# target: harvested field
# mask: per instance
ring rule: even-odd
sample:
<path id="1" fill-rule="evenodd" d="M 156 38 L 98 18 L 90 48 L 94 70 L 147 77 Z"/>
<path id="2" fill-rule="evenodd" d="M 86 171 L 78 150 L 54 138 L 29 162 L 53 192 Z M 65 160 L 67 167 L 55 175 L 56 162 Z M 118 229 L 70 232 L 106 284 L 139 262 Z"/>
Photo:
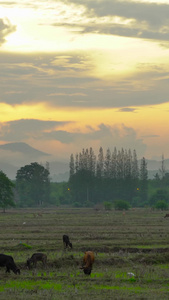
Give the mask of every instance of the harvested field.
<path id="1" fill-rule="evenodd" d="M 165 213 L 160 211 L 153 211 L 149 209 L 138 209 L 126 211 L 125 214 L 120 211 L 108 211 L 103 210 L 97 211 L 93 209 L 52 208 L 39 210 L 33 209 L 10 210 L 5 213 L 0 213 L 0 243 L 1 253 L 12 255 L 17 265 L 21 270 L 21 275 L 19 276 L 12 273 L 6 275 L 4 267 L 0 269 L 0 283 L 1 299 L 6 299 L 7 295 L 16 299 L 67 299 L 88 299 L 89 296 L 92 299 L 169 299 L 169 219 L 164 217 Z M 95 260 L 91 276 L 86 276 L 80 268 L 82 263 L 83 255 L 86 250 L 91 250 L 95 252 Z M 26 261 L 34 252 L 42 252 L 47 254 L 48 261 L 45 269 L 40 261 L 35 268 L 27 269 L 26 265 Z M 73 249 L 64 250 L 62 238 L 63 234 L 68 234 L 73 245 Z"/>

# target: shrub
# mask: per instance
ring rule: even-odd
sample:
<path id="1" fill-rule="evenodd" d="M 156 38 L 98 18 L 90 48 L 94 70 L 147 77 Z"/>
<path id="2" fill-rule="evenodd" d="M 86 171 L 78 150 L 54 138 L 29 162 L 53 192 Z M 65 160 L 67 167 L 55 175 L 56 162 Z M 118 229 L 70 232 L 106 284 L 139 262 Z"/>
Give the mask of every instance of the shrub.
<path id="1" fill-rule="evenodd" d="M 108 210 L 110 211 L 112 208 L 112 203 L 107 201 L 105 203 L 104 201 L 104 206 L 105 210 L 109 211 Z"/>
<path id="2" fill-rule="evenodd" d="M 117 200 L 116 202 L 115 200 L 114 206 L 116 210 L 128 210 L 129 208 L 129 203 L 127 201 L 121 200 Z"/>
<path id="3" fill-rule="evenodd" d="M 162 200 L 159 201 L 158 200 L 155 206 L 156 209 L 167 210 L 168 208 L 168 203 L 167 205 L 166 201 Z"/>
<path id="4" fill-rule="evenodd" d="M 169 197 L 168 192 L 166 189 L 158 189 L 150 198 L 149 202 L 151 206 L 156 206 L 156 203 L 160 201 L 164 201 L 167 202 L 169 201 Z"/>

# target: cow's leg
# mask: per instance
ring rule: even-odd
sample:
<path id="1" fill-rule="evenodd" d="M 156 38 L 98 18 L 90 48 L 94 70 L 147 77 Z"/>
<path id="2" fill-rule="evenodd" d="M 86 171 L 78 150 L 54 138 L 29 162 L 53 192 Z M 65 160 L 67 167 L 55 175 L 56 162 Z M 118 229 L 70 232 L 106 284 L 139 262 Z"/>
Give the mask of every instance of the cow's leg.
<path id="1" fill-rule="evenodd" d="M 68 243 L 64 242 L 64 250 L 68 249 L 67 248 L 67 244 Z"/>
<path id="2" fill-rule="evenodd" d="M 6 273 L 10 273 L 10 269 L 7 265 L 6 268 Z"/>
<path id="3" fill-rule="evenodd" d="M 46 265 L 46 256 L 43 260 L 43 264 L 45 268 Z"/>

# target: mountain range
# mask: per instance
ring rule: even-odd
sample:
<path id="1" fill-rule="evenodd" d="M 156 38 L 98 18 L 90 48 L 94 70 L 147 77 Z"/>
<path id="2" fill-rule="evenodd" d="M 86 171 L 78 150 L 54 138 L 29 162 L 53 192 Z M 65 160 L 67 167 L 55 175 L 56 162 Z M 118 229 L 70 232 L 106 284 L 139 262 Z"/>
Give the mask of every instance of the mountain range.
<path id="1" fill-rule="evenodd" d="M 14 180 L 16 176 L 17 170 L 21 167 L 32 162 L 37 162 L 41 163 L 45 165 L 46 161 L 49 161 L 49 165 L 51 181 L 57 182 L 68 181 L 69 177 L 69 162 L 61 161 L 50 161 L 50 154 L 40 151 L 32 147 L 25 143 L 9 143 L 0 145 L 0 169 L 12 180 Z M 147 164 L 148 173 L 148 177 L 152 179 L 157 172 L 158 172 L 162 165 L 161 161 L 153 160 L 146 160 Z M 169 159 L 164 159 L 164 163 L 166 171 L 169 170 Z"/>

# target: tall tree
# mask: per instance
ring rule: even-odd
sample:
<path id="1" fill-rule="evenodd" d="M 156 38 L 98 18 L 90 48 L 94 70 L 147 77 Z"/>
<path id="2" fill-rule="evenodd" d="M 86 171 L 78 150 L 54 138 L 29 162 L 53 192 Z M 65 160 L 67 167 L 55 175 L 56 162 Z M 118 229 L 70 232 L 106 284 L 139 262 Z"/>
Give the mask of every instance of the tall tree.
<path id="1" fill-rule="evenodd" d="M 113 153 L 112 152 L 111 162 L 111 166 L 110 177 L 113 179 L 117 179 L 117 150 L 115 146 Z"/>
<path id="2" fill-rule="evenodd" d="M 119 149 L 118 151 L 117 156 L 117 179 L 121 179 L 120 180 L 124 177 L 124 150 L 122 149 L 121 153 Z"/>
<path id="3" fill-rule="evenodd" d="M 10 206 L 14 207 L 15 205 L 13 198 L 14 198 L 13 187 L 14 189 L 14 184 L 9 179 L 3 171 L 0 171 L 0 207 L 4 208 L 3 209 L 3 211 L 4 213 L 6 209 L 9 205 Z"/>
<path id="4" fill-rule="evenodd" d="M 132 177 L 136 182 L 137 183 L 138 183 L 139 175 L 139 168 L 138 163 L 136 150 L 133 151 L 132 167 Z"/>
<path id="5" fill-rule="evenodd" d="M 132 159 L 131 150 L 129 149 L 128 153 L 126 149 L 124 152 L 124 178 L 131 178 L 131 174 L 133 173 L 131 173 L 132 169 L 131 171 L 132 165 Z"/>
<path id="6" fill-rule="evenodd" d="M 92 148 L 91 146 L 89 150 L 88 163 L 88 167 L 89 171 L 91 171 L 93 175 L 95 175 L 96 169 L 96 157 Z"/>
<path id="7" fill-rule="evenodd" d="M 19 195 L 21 204 L 26 206 L 33 205 L 41 205 L 48 202 L 50 197 L 50 183 L 49 172 L 46 168 L 39 164 L 35 162 L 20 168 L 17 172 L 16 179 L 16 185 L 17 191 Z"/>
<path id="8" fill-rule="evenodd" d="M 99 178 L 103 177 L 104 173 L 104 156 L 103 149 L 104 148 L 100 147 L 98 156 L 97 165 L 96 176 Z"/>
<path id="9" fill-rule="evenodd" d="M 105 156 L 104 165 L 104 177 L 106 178 L 110 178 L 111 170 L 111 153 L 109 148 L 108 148 Z"/>
<path id="10" fill-rule="evenodd" d="M 161 164 L 161 168 L 159 169 L 161 181 L 162 179 L 162 182 L 165 176 L 166 171 L 165 164 L 164 155 L 162 154 Z"/>
<path id="11" fill-rule="evenodd" d="M 141 199 L 143 202 L 147 202 L 148 194 L 148 178 L 147 163 L 144 157 L 141 159 L 140 170 L 140 193 Z"/>
<path id="12" fill-rule="evenodd" d="M 73 153 L 72 155 L 71 153 L 69 166 L 70 168 L 70 177 L 74 175 L 75 171 L 75 166 Z"/>
<path id="13" fill-rule="evenodd" d="M 86 152 L 84 148 L 83 148 L 81 153 L 79 153 L 79 170 L 87 170 L 88 168 L 88 149 L 86 149 Z"/>
<path id="14" fill-rule="evenodd" d="M 117 151 L 116 146 L 113 151 L 112 155 L 110 149 L 107 149 L 106 155 L 104 156 L 102 147 L 100 147 L 98 157 L 97 159 L 91 146 L 89 149 L 84 149 L 78 154 L 76 154 L 75 165 L 75 170 L 74 175 L 70 176 L 69 180 L 70 192 L 72 201 L 76 201 L 81 204 L 85 202 L 97 203 L 103 201 L 110 200 L 114 201 L 114 200 L 119 198 L 130 201 L 132 204 L 132 199 L 135 195 L 137 190 L 138 176 L 139 173 L 136 152 L 135 150 L 133 154 L 133 158 L 130 149 L 128 151 L 123 149 Z M 73 156 L 71 156 L 70 163 L 70 169 L 73 165 Z M 71 169 L 69 174 L 73 174 L 72 169 Z"/>
<path id="15" fill-rule="evenodd" d="M 79 169 L 79 156 L 80 155 L 76 154 L 75 159 L 75 173 L 77 173 Z"/>

